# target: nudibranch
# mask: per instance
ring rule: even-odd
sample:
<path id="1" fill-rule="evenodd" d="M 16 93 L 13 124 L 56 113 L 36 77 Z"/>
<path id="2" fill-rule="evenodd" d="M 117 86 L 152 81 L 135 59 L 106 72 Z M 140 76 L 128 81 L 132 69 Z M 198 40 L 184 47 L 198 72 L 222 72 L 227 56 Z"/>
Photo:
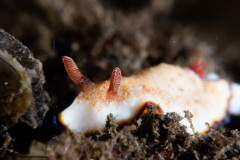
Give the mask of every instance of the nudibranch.
<path id="1" fill-rule="evenodd" d="M 67 128 L 73 132 L 86 133 L 104 129 L 107 115 L 112 113 L 116 120 L 119 126 L 134 120 L 140 113 L 144 113 L 142 110 L 149 102 L 157 104 L 161 107 L 159 111 L 164 113 L 169 112 L 175 112 L 181 115 L 184 115 L 184 111 L 188 110 L 193 114 L 192 123 L 197 132 L 205 132 L 208 128 L 206 122 L 212 126 L 215 122 L 223 120 L 227 114 L 230 105 L 232 105 L 233 111 L 237 106 L 239 109 L 240 103 L 232 95 L 233 91 L 233 87 L 232 83 L 224 79 L 205 80 L 203 79 L 205 72 L 205 63 L 201 61 L 197 61 L 189 67 L 183 68 L 179 66 L 162 63 L 154 67 L 145 70 L 128 77 L 122 77 L 120 69 L 117 66 L 113 71 L 110 79 L 99 83 L 94 83 L 87 78 L 79 71 L 77 66 L 71 58 L 64 55 L 62 58 L 67 72 L 72 80 L 82 91 L 69 107 L 62 111 L 58 116 L 59 121 Z M 185 119 L 180 122 L 188 127 L 188 132 L 192 133 L 189 122 Z M 234 91 L 239 93 L 240 89 L 239 85 L 234 85 Z"/>

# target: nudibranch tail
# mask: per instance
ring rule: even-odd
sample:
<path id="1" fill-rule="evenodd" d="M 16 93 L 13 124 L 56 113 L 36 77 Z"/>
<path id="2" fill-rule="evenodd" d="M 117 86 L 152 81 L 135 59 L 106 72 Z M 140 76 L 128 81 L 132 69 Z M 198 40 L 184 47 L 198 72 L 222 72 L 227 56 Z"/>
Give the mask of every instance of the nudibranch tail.
<path id="1" fill-rule="evenodd" d="M 62 59 L 66 70 L 69 76 L 72 80 L 81 90 L 81 91 L 85 92 L 92 88 L 92 87 L 94 84 L 94 83 L 84 76 L 79 70 L 76 64 L 72 59 L 72 58 L 66 56 L 62 56 Z"/>
<path id="2" fill-rule="evenodd" d="M 122 76 L 121 75 L 121 71 L 117 66 L 113 71 L 111 76 L 109 90 L 108 88 L 107 95 L 107 99 L 110 100 L 115 100 L 117 96 L 118 89 L 119 89 Z"/>
<path id="3" fill-rule="evenodd" d="M 205 74 L 206 63 L 202 60 L 199 59 L 194 62 L 194 63 L 189 66 L 189 68 L 193 70 L 201 79 L 203 79 Z"/>

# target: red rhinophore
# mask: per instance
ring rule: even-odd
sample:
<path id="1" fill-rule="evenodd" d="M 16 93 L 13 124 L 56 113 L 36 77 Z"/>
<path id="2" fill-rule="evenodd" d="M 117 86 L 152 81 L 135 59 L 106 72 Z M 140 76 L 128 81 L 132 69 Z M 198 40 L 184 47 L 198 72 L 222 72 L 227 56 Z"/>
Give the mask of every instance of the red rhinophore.
<path id="1" fill-rule="evenodd" d="M 192 64 L 188 67 L 192 70 L 202 79 L 204 78 L 206 65 L 205 61 L 203 61 L 199 59 L 197 60 Z"/>
<path id="2" fill-rule="evenodd" d="M 118 89 L 119 89 L 122 76 L 121 75 L 121 71 L 117 66 L 113 71 L 111 76 L 109 90 L 108 88 L 107 95 L 107 99 L 111 100 L 115 100 L 115 99 L 117 96 Z"/>
<path id="3" fill-rule="evenodd" d="M 94 84 L 94 83 L 84 76 L 79 70 L 77 66 L 73 60 L 72 59 L 72 58 L 66 56 L 62 56 L 62 59 L 66 70 L 69 76 L 76 85 L 78 85 L 78 86 L 81 90 L 81 91 L 85 92 L 89 90 Z"/>

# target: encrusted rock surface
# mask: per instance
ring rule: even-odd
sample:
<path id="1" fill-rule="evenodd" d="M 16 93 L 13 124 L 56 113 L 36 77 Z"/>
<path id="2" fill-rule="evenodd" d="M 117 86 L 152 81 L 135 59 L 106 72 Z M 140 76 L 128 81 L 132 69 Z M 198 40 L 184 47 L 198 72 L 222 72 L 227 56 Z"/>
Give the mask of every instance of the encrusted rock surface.
<path id="1" fill-rule="evenodd" d="M 33 57 L 33 53 L 25 46 L 22 43 L 6 32 L 4 30 L 0 29 L 0 82 L 0 88 L 1 92 L 0 99 L 0 106 L 1 110 L 0 119 L 0 131 L 3 131 L 16 124 L 20 121 L 24 122 L 28 124 L 34 128 L 42 124 L 42 121 L 45 115 L 48 110 L 48 103 L 50 99 L 47 93 L 43 88 L 43 84 L 45 83 L 45 79 L 42 68 L 42 63 L 38 60 Z"/>

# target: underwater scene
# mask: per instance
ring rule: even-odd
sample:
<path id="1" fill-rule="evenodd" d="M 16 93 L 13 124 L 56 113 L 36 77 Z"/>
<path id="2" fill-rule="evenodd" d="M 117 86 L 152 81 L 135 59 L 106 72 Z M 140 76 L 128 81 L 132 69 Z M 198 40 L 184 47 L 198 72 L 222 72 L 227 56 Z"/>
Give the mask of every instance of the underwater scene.
<path id="1" fill-rule="evenodd" d="M 239 1 L 231 0 L 227 1 L 221 0 L 203 1 L 189 0 L 183 1 L 171 0 L 165 1 L 159 0 L 56 0 L 0 1 L 0 159 L 47 159 L 54 160 L 77 159 L 85 160 L 92 159 L 136 159 L 183 160 L 240 159 L 240 18 Z"/>

